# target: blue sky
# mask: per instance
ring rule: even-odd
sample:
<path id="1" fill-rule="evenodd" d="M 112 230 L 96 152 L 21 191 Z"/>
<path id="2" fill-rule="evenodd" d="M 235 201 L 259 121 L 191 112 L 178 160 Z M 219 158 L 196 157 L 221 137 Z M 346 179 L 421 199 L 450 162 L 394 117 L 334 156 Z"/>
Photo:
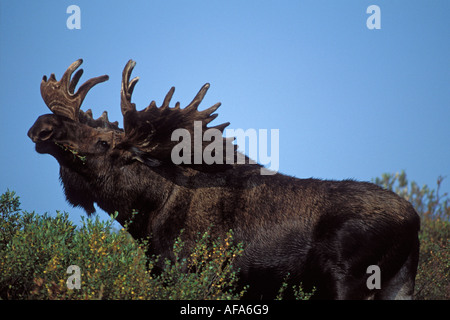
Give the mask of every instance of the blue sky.
<path id="1" fill-rule="evenodd" d="M 133 97 L 139 109 L 145 108 L 152 99 L 160 103 L 171 86 L 176 86 L 174 99 L 186 106 L 204 83 L 212 83 L 203 104 L 204 108 L 222 101 L 216 123 L 231 122 L 230 128 L 279 129 L 280 143 L 280 172 L 298 177 L 369 180 L 386 172 L 406 171 L 409 178 L 434 187 L 437 175 L 448 175 L 442 191 L 450 191 L 450 34 L 450 1 L 313 0 L 308 1 L 64 1 L 8 1 L 0 0 L 0 148 L 0 191 L 15 190 L 21 198 L 23 209 L 40 212 L 68 211 L 76 223 L 85 212 L 69 207 L 59 182 L 59 165 L 51 156 L 37 154 L 26 133 L 38 116 L 49 112 L 41 98 L 39 88 L 42 75 L 56 73 L 58 80 L 69 64 L 82 57 L 84 74 L 80 82 L 107 73 L 110 79 L 94 88 L 84 101 L 83 110 L 91 108 L 96 118 L 106 109 L 111 121 L 117 120 L 122 124 L 119 102 L 121 71 L 130 57 L 138 63 L 132 75 L 141 76 Z M 81 30 L 69 30 L 66 25 L 68 5 L 77 4 L 81 11 Z M 379 5 L 381 12 L 381 30 L 369 30 L 366 25 L 368 5 Z"/>

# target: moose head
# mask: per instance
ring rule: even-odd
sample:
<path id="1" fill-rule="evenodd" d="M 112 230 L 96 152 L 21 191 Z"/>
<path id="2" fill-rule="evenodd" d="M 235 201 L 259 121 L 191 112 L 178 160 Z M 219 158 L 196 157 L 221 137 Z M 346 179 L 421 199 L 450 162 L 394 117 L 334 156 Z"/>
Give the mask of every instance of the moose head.
<path id="1" fill-rule="evenodd" d="M 225 123 L 210 127 L 206 126 L 218 116 L 214 113 L 222 104 L 218 103 L 200 112 L 198 108 L 210 86 L 208 83 L 203 86 L 188 106 L 182 109 L 178 101 L 172 109 L 170 104 L 175 88 L 170 89 L 160 107 L 153 101 L 143 111 L 137 111 L 135 104 L 131 102 L 132 93 L 139 78 L 130 79 L 131 73 L 136 63 L 130 59 L 123 70 L 121 90 L 121 107 L 124 129 L 119 128 L 118 122 L 110 122 L 106 110 L 98 119 L 94 119 L 90 109 L 85 112 L 79 108 L 90 89 L 96 85 L 109 79 L 107 75 L 90 79 L 80 86 L 75 94 L 75 89 L 84 70 L 82 68 L 73 74 L 83 62 L 81 58 L 70 65 L 58 82 L 53 73 L 48 79 L 44 76 L 41 83 L 41 94 L 44 101 L 53 114 L 41 115 L 29 130 L 28 135 L 35 144 L 37 153 L 49 153 L 57 159 L 61 167 L 60 173 L 66 195 L 70 203 L 76 206 L 82 206 L 89 214 L 95 211 L 92 202 L 102 202 L 91 199 L 88 191 L 92 189 L 93 181 L 101 181 L 105 184 L 114 182 L 104 177 L 118 176 L 118 168 L 128 175 L 125 180 L 136 179 L 147 167 L 172 166 L 171 151 L 178 141 L 172 141 L 171 135 L 174 130 L 182 128 L 194 134 L 194 123 L 201 124 L 202 130 L 215 129 L 221 132 L 230 124 Z M 211 170 L 211 166 L 193 165 L 198 170 Z M 224 146 L 231 144 L 232 140 L 223 137 Z M 202 143 L 201 151 L 207 146 Z M 121 209 L 119 205 L 115 210 Z"/>

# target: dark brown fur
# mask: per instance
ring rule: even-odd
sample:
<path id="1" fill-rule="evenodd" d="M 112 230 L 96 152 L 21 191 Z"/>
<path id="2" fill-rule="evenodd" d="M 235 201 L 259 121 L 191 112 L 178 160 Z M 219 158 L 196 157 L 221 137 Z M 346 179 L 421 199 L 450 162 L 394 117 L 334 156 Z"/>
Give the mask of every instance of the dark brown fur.
<path id="1" fill-rule="evenodd" d="M 109 213 L 118 212 L 117 221 L 122 224 L 131 218 L 133 209 L 138 212 L 130 226 L 130 232 L 135 239 L 151 236 L 151 253 L 173 259 L 172 244 L 182 228 L 184 239 L 188 245 L 193 243 L 198 233 L 212 226 L 212 237 L 222 236 L 232 228 L 236 242 L 244 242 L 244 255 L 236 261 L 243 284 L 250 284 L 247 298 L 274 298 L 288 272 L 292 283 L 302 282 L 306 290 L 317 288 L 315 297 L 331 299 L 408 298 L 412 296 L 417 265 L 419 218 L 411 204 L 391 192 L 369 183 L 350 181 L 325 181 L 314 179 L 300 179 L 277 173 L 273 175 L 261 175 L 258 164 L 206 165 L 173 165 L 168 156 L 173 145 L 167 137 L 173 130 L 180 127 L 190 129 L 194 120 L 202 120 L 205 126 L 217 116 L 211 115 L 219 105 L 200 112 L 197 108 L 209 86 L 204 86 L 191 104 L 184 109 L 167 107 L 174 91 L 170 91 L 161 108 L 157 108 L 153 101 L 144 111 L 137 111 L 131 101 L 131 94 L 138 79 L 129 80 L 134 64 L 130 61 L 124 69 L 121 104 L 125 130 L 110 122 L 105 115 L 94 121 L 91 113 L 79 111 L 78 104 L 52 109 L 53 113 L 39 117 L 27 134 L 36 144 L 37 152 L 52 154 L 59 162 L 61 179 L 67 199 L 73 206 L 81 206 L 90 214 L 94 212 L 94 203 Z M 369 290 L 366 285 L 367 275 L 366 270 L 369 265 L 378 265 L 381 270 L 381 289 Z M 63 77 L 68 92 L 72 95 L 79 76 L 70 82 L 71 73 L 82 63 L 78 61 Z M 47 105 L 51 104 L 53 93 L 44 87 Z M 57 98 L 67 105 L 71 104 L 68 98 Z M 222 132 L 227 124 L 216 126 Z M 105 78 L 98 77 L 95 84 Z"/>

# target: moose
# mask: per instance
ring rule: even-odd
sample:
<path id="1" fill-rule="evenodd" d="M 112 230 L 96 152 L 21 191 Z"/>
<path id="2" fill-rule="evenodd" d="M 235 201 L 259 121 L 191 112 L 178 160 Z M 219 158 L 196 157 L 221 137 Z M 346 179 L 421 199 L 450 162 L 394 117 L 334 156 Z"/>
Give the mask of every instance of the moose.
<path id="1" fill-rule="evenodd" d="M 202 111 L 197 110 L 210 86 L 206 83 L 186 107 L 181 108 L 178 101 L 173 108 L 169 105 L 175 90 L 171 87 L 159 108 L 153 100 L 146 109 L 138 111 L 131 99 L 138 77 L 130 78 L 136 63 L 130 59 L 123 70 L 121 88 L 121 110 L 123 117 L 123 129 L 115 122 L 110 122 L 106 111 L 95 120 L 90 109 L 85 112 L 79 108 L 91 87 L 108 79 L 107 74 L 88 80 L 74 92 L 84 69 L 72 73 L 83 63 L 81 58 L 70 65 L 58 82 L 53 73 L 48 79 L 44 76 L 40 87 L 42 98 L 52 113 L 40 116 L 29 130 L 28 136 L 34 142 L 37 153 L 54 155 L 60 166 L 60 177 L 66 198 L 71 205 L 82 207 L 89 215 L 95 212 L 94 203 L 110 214 L 117 212 L 116 220 L 122 224 L 133 218 L 128 230 L 135 239 L 151 237 L 149 252 L 173 260 L 173 243 L 183 229 L 182 239 L 187 246 L 193 246 L 199 233 L 209 229 L 212 237 L 224 237 L 229 230 L 233 230 L 234 242 L 243 243 L 244 252 L 232 263 L 239 273 L 239 280 L 248 287 L 245 298 L 254 299 L 273 299 L 289 273 L 289 284 L 301 284 L 305 291 L 315 289 L 313 299 L 412 299 L 418 260 L 420 219 L 411 204 L 394 193 L 371 183 L 345 180 L 300 179 L 280 173 L 261 175 L 261 165 L 251 161 L 240 164 L 224 159 L 213 164 L 193 163 L 174 164 L 171 160 L 171 153 L 177 142 L 170 137 L 173 131 L 181 128 L 193 133 L 195 123 L 200 123 L 203 130 L 214 128 L 222 132 L 230 123 L 208 126 L 217 116 L 218 103 Z M 374 265 L 380 269 L 380 288 L 369 288 L 367 281 L 371 275 L 366 269 Z M 222 136 L 217 144 L 227 148 L 233 140 Z M 208 145 L 203 140 L 202 145 L 191 148 L 203 151 Z"/>

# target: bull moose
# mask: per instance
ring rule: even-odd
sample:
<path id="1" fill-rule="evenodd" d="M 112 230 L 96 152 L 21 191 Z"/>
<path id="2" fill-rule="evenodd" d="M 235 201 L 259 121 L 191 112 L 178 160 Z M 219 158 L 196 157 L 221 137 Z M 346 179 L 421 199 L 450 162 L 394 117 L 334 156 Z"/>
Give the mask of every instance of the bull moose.
<path id="1" fill-rule="evenodd" d="M 181 109 L 178 101 L 173 108 L 169 106 L 175 88 L 170 89 L 159 108 L 153 100 L 146 109 L 138 111 L 130 99 L 139 77 L 130 79 L 135 62 L 130 59 L 123 70 L 121 89 L 121 109 L 123 116 L 123 129 L 115 122 L 109 122 L 106 111 L 97 119 L 93 118 L 91 110 L 84 112 L 80 107 L 88 91 L 97 84 L 109 80 L 107 75 L 89 79 L 75 92 L 75 88 L 83 72 L 82 68 L 72 75 L 82 62 L 81 58 L 71 64 L 58 82 L 53 73 L 48 79 L 44 76 L 40 87 L 43 100 L 52 112 L 39 117 L 27 134 L 35 144 L 37 153 L 54 155 L 60 165 L 60 176 L 66 198 L 71 205 L 83 207 L 88 214 L 95 212 L 94 203 L 110 214 L 118 211 L 117 220 L 121 224 L 135 217 L 128 232 L 136 239 L 151 236 L 150 252 L 166 258 L 173 258 L 173 242 L 183 228 L 182 238 L 187 245 L 193 245 L 198 233 L 210 229 L 211 237 L 223 237 L 229 229 L 233 230 L 235 241 L 244 243 L 244 253 L 234 262 L 242 282 L 249 285 L 246 298 L 269 299 L 274 297 L 289 272 L 292 283 L 301 283 L 306 290 L 316 288 L 314 298 L 331 299 L 412 299 L 418 261 L 420 220 L 412 205 L 392 192 L 367 182 L 301 179 L 278 173 L 271 175 L 261 175 L 261 165 L 248 161 L 244 164 L 231 163 L 225 159 L 212 164 L 200 163 L 173 164 L 170 154 L 178 141 L 172 141 L 172 132 L 179 128 L 193 132 L 195 123 L 201 123 L 202 129 L 215 128 L 222 133 L 229 123 L 208 127 L 209 123 L 217 117 L 218 103 L 202 111 L 197 110 L 210 85 L 206 83 L 187 107 Z M 367 287 L 367 267 L 376 265 L 381 273 L 381 288 L 375 289 Z M 229 147 L 230 139 L 221 137 L 220 146 Z M 200 151 L 206 149 L 206 144 L 200 147 Z"/>

